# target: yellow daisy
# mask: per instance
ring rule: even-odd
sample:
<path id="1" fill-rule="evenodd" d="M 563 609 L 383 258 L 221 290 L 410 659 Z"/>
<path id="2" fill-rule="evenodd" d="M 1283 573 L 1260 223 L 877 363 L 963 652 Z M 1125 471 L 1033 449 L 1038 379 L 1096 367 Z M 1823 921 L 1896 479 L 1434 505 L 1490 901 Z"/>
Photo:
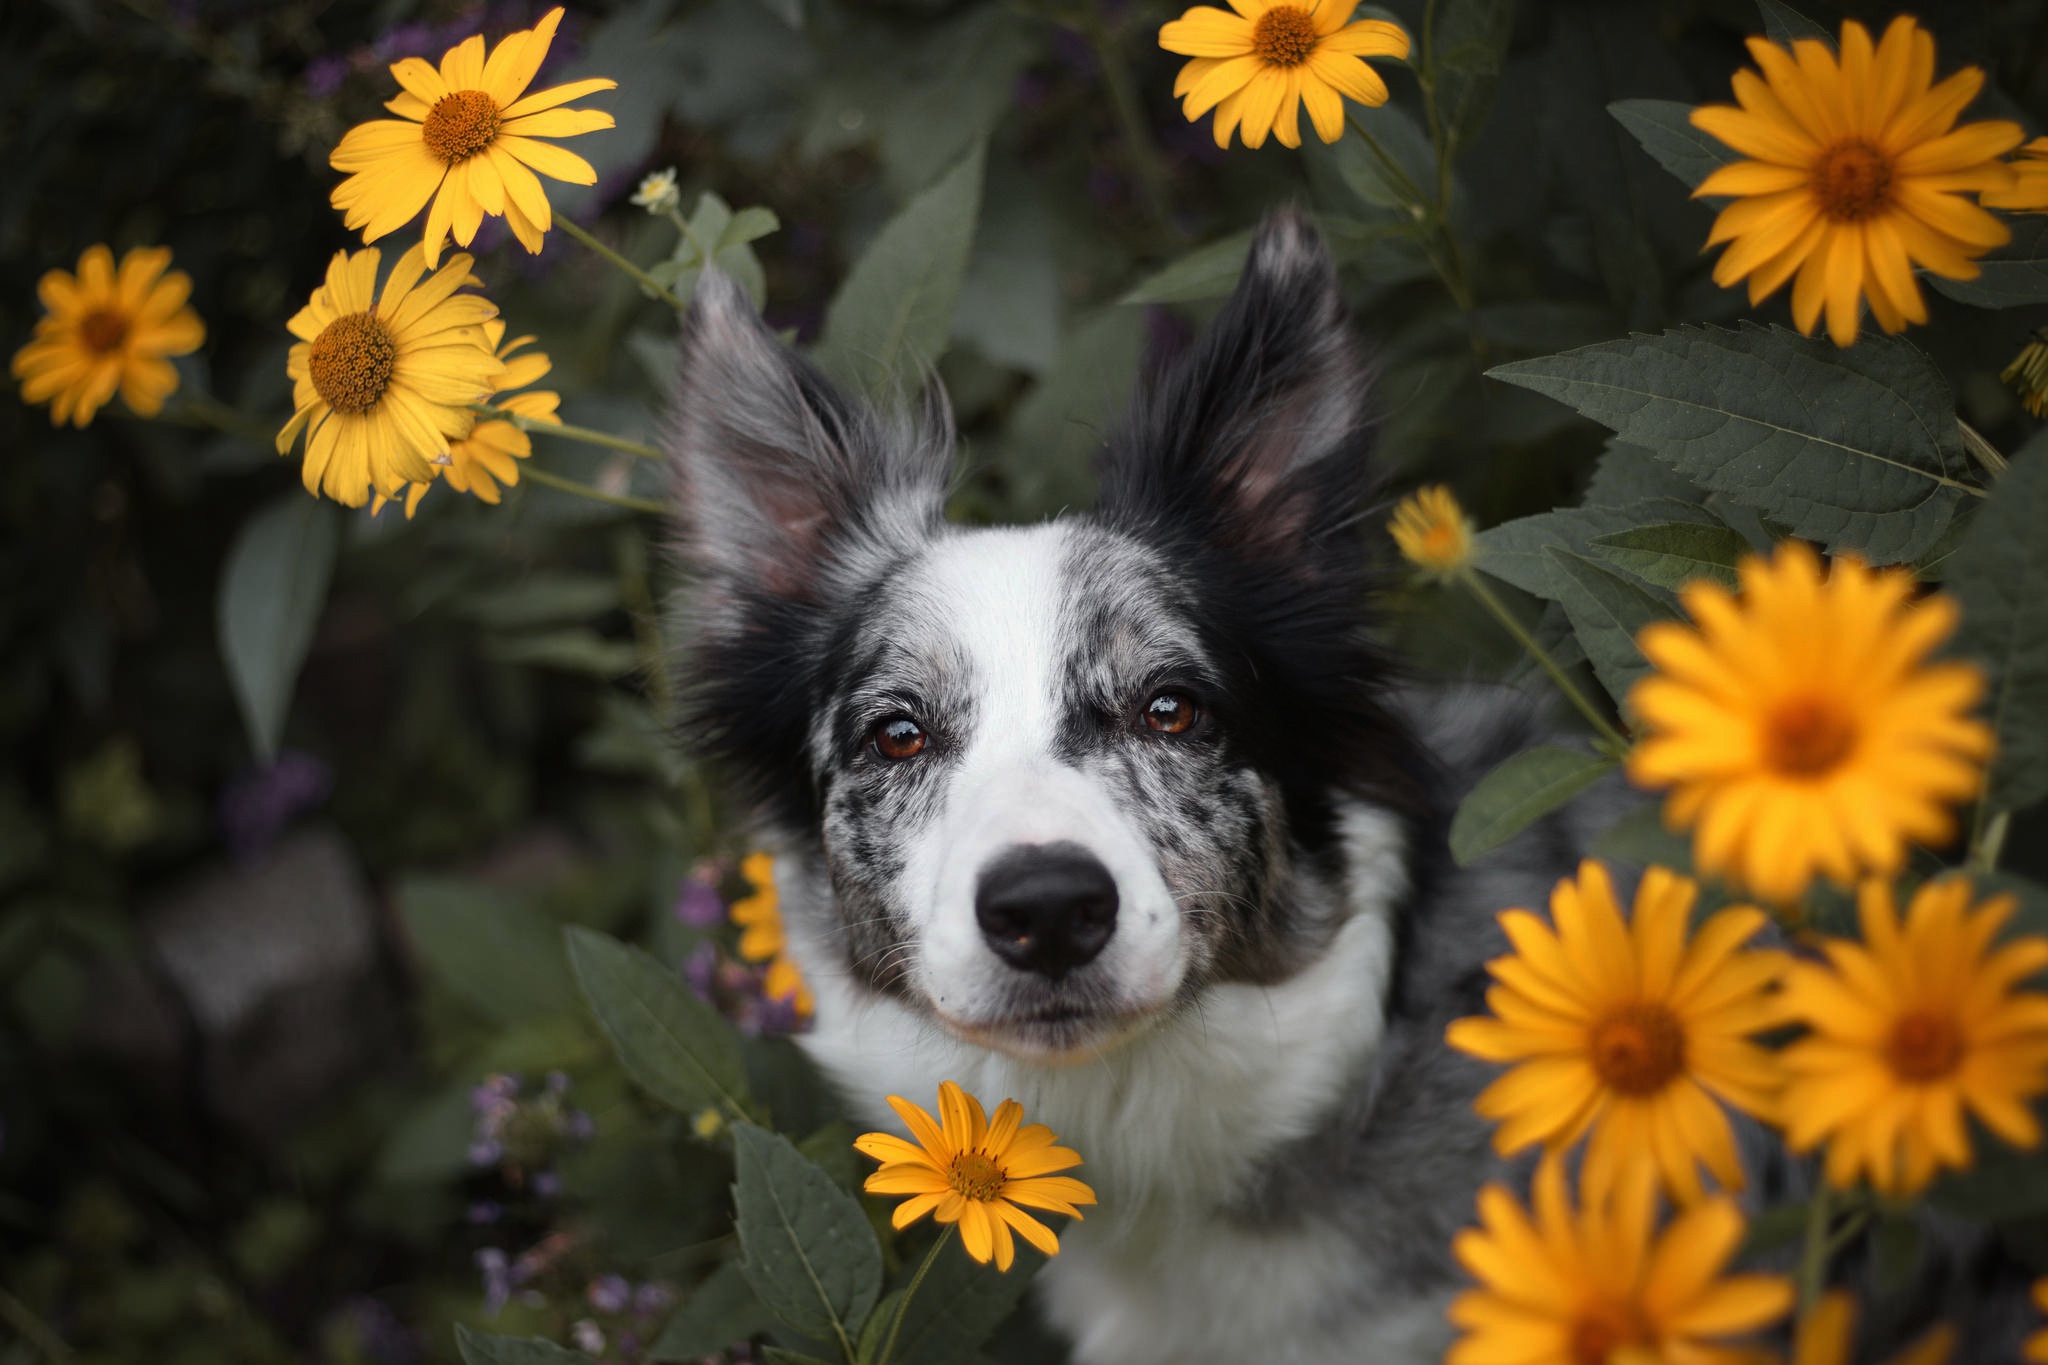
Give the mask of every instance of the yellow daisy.
<path id="1" fill-rule="evenodd" d="M 1926 1186 L 1940 1167 L 1967 1168 L 1972 1158 L 1966 1111 L 2015 1148 L 2032 1148 L 2042 1135 L 2027 1101 L 2048 1090 L 2048 994 L 2016 988 L 2048 964 L 2048 939 L 2028 935 L 1994 947 L 1994 940 L 2016 908 L 2012 896 L 1995 896 L 1972 910 L 1970 881 L 1956 876 L 1924 885 L 1913 896 L 1901 926 L 1889 884 L 1870 880 L 1858 892 L 1862 941 L 1823 938 L 1824 962 L 1796 962 L 1786 972 L 1782 1001 L 1786 1020 L 1804 1023 L 1810 1032 L 1781 1054 L 1789 1078 L 1779 1114 L 1791 1149 L 1805 1153 L 1827 1142 L 1826 1171 L 1831 1184 L 1846 1188 L 1865 1175 L 1882 1192 L 1908 1197 Z"/>
<path id="2" fill-rule="evenodd" d="M 1979 195 L 1979 202 L 1985 206 L 2014 211 L 2048 211 L 2048 137 L 2039 137 L 2020 147 L 2018 156 L 2008 164 L 2014 173 L 2014 182 L 2008 189 L 1987 191 Z"/>
<path id="3" fill-rule="evenodd" d="M 1690 121 L 1748 158 L 1720 168 L 1699 185 L 1694 196 L 1735 196 L 1715 221 L 1707 244 L 1733 243 L 1716 264 L 1713 278 L 1725 287 L 1747 277 L 1752 305 L 1794 279 L 1791 311 L 1800 330 L 1810 336 L 1825 310 L 1829 334 L 1839 347 L 1854 343 L 1862 298 L 1887 333 L 1927 320 L 1926 308 L 1913 272 L 1916 265 L 1953 280 L 1974 278 L 1980 271 L 1971 259 L 2009 240 L 2009 230 L 1968 198 L 1969 191 L 1997 191 L 2011 185 L 2014 174 L 1999 158 L 2022 141 L 2021 127 L 2008 121 L 1977 121 L 1956 129 L 1955 120 L 1983 88 L 1984 72 L 1968 67 L 1935 86 L 1935 40 L 1909 17 L 1900 16 L 1876 43 L 1854 19 L 1843 24 L 1840 58 L 1821 40 L 1799 38 L 1789 49 L 1760 37 L 1749 39 L 1749 51 L 1763 72 L 1737 71 L 1732 86 L 1739 106 L 1701 106 Z"/>
<path id="4" fill-rule="evenodd" d="M 1436 576 L 1448 576 L 1472 562 L 1474 527 L 1447 487 L 1438 485 L 1422 488 L 1398 504 L 1387 526 L 1402 554 L 1414 565 Z"/>
<path id="5" fill-rule="evenodd" d="M 733 923 L 743 929 L 737 945 L 740 956 L 749 961 L 769 963 L 763 982 L 763 995 L 774 1001 L 792 1000 L 799 1017 L 809 1017 L 815 1009 L 814 999 L 794 962 L 787 955 L 785 929 L 780 915 L 772 855 L 756 851 L 742 860 L 741 873 L 755 887 L 754 893 L 733 902 L 728 912 Z"/>
<path id="6" fill-rule="evenodd" d="M 1487 1185 L 1478 1196 L 1480 1227 L 1458 1233 L 1453 1254 L 1480 1284 L 1452 1301 L 1447 1316 L 1465 1333 L 1445 1355 L 1445 1365 L 1641 1365 L 1682 1361 L 1690 1365 L 1734 1365 L 1750 1356 L 1719 1341 L 1771 1325 L 1788 1313 L 1795 1295 L 1785 1276 L 1722 1274 L 1744 1234 L 1744 1220 L 1730 1199 L 1716 1196 L 1681 1212 L 1660 1235 L 1654 1231 L 1654 1196 L 1646 1185 L 1624 1189 L 1611 1201 L 1572 1206 L 1560 1160 L 1546 1156 L 1537 1169 L 1529 1212 L 1502 1185 Z"/>
<path id="7" fill-rule="evenodd" d="M 46 312 L 34 328 L 34 339 L 14 354 L 10 367 L 26 404 L 50 403 L 52 424 L 85 427 L 118 389 L 127 406 L 140 416 L 155 417 L 180 380 L 165 356 L 189 354 L 203 343 L 205 332 L 199 316 L 187 305 L 192 283 L 184 271 L 166 270 L 172 255 L 167 247 L 134 248 L 125 253 L 117 269 L 109 247 L 98 243 L 81 254 L 76 276 L 59 268 L 44 272 L 37 289 Z"/>
<path id="8" fill-rule="evenodd" d="M 1040 1209 L 1081 1219 L 1079 1206 L 1097 1203 L 1093 1190 L 1077 1178 L 1055 1174 L 1082 1164 L 1078 1153 L 1055 1145 L 1059 1139 L 1043 1124 L 1021 1125 L 1022 1106 L 1005 1098 L 990 1121 L 978 1101 L 950 1080 L 939 1085 L 940 1121 L 904 1098 L 891 1095 L 886 1099 L 917 1141 L 873 1131 L 855 1140 L 856 1149 L 883 1164 L 867 1178 L 863 1189 L 874 1194 L 911 1196 L 895 1209 L 891 1224 L 900 1230 L 929 1212 L 939 1223 L 958 1224 L 967 1254 L 986 1265 L 992 1258 L 1001 1272 L 1014 1264 L 1013 1232 L 1049 1256 L 1059 1251 L 1056 1234 L 1024 1209 Z"/>
<path id="9" fill-rule="evenodd" d="M 379 297 L 375 284 L 380 254 L 376 249 L 334 255 L 325 282 L 287 326 L 299 340 L 287 355 L 296 411 L 276 438 L 279 454 L 287 453 L 301 433 L 305 433 L 304 485 L 347 505 L 361 506 L 373 490 L 390 498 L 406 483 L 429 481 L 451 438 L 466 435 L 476 420 L 470 406 L 490 394 L 504 367 L 486 340 L 482 324 L 496 314 L 495 306 L 478 295 L 456 292 L 474 281 L 470 256 L 458 253 L 426 280 L 422 248 L 415 244 L 395 262 Z"/>
<path id="10" fill-rule="evenodd" d="M 1975 796 L 1992 746 L 1992 731 L 1969 715 L 1985 688 L 1981 670 L 1968 663 L 1926 661 L 1957 624 L 1955 602 L 1939 594 L 1914 602 L 1915 580 L 1902 570 L 1873 571 L 1851 556 L 1838 557 L 1825 578 L 1819 556 L 1802 542 L 1784 542 L 1770 561 L 1750 557 L 1739 566 L 1740 598 L 1706 579 L 1687 584 L 1680 597 L 1697 626 L 1664 621 L 1644 628 L 1637 643 L 1656 671 L 1634 686 L 1627 701 L 1644 734 L 1627 759 L 1628 776 L 1643 786 L 1672 789 L 1664 813 L 1672 828 L 1695 827 L 1695 863 L 1702 872 L 1728 876 L 1776 905 L 1796 902 L 1817 872 L 1847 886 L 1864 874 L 1895 875 L 1910 841 L 1939 843 L 1954 829 L 1947 804 Z"/>
<path id="11" fill-rule="evenodd" d="M 1856 1318 L 1856 1302 L 1846 1291 L 1831 1290 L 1821 1296 L 1800 1318 L 1789 1365 L 1851 1365 Z M 1936 1325 L 1910 1346 L 1890 1357 L 1886 1365 L 1947 1365 L 1953 1353 L 1957 1334 L 1945 1323 Z M 1767 1365 L 1776 1365 L 1779 1357 L 1768 1353 L 1760 1359 Z"/>
<path id="12" fill-rule="evenodd" d="M 404 89 L 385 106 L 400 118 L 359 124 L 345 135 L 329 159 L 333 169 L 352 173 L 333 191 L 331 202 L 368 243 L 407 224 L 431 201 L 425 228 L 426 263 L 435 266 L 450 231 L 460 245 L 470 245 L 484 215 L 503 216 L 526 250 L 537 253 L 552 222 L 550 203 L 534 172 L 575 185 L 595 184 L 596 172 L 583 158 L 541 139 L 566 137 L 614 127 L 610 113 L 558 107 L 590 93 L 617 88 L 614 80 L 596 77 L 528 94 L 524 93 L 544 60 L 564 10 L 550 10 L 533 29 L 507 35 L 487 56 L 484 38 L 476 34 L 445 53 L 438 70 L 422 58 L 406 58 L 389 68 Z"/>
<path id="13" fill-rule="evenodd" d="M 2048 1327 L 2036 1332 L 2027 1339 L 2024 1348 L 2024 1358 L 2030 1362 L 2048 1362 Z M 2048 1277 L 2035 1281 L 2031 1295 L 2034 1306 L 2041 1313 L 2048 1314 Z"/>
<path id="14" fill-rule="evenodd" d="M 520 478 L 517 460 L 529 457 L 532 449 L 529 433 L 505 418 L 486 417 L 478 421 L 465 438 L 450 440 L 446 465 L 435 465 L 434 472 L 456 491 L 472 493 L 481 501 L 495 506 L 501 500 L 499 485 L 516 486 Z M 545 353 L 535 351 L 514 355 L 536 338 L 526 335 L 501 344 L 506 327 L 502 319 L 494 318 L 483 323 L 484 339 L 505 367 L 493 383 L 493 407 L 498 411 L 558 425 L 559 394 L 537 390 L 497 398 L 534 382 L 548 373 L 552 365 Z M 405 516 L 410 520 L 432 482 L 417 482 L 406 486 Z M 387 499 L 381 492 L 372 498 L 372 515 L 380 512 Z"/>
<path id="15" fill-rule="evenodd" d="M 1345 96 L 1372 108 L 1386 103 L 1390 95 L 1383 79 L 1362 60 L 1369 57 L 1406 58 L 1410 39 L 1397 24 L 1375 19 L 1350 22 L 1357 0 L 1311 0 L 1305 5 L 1282 0 L 1230 0 L 1234 13 L 1208 6 L 1195 6 L 1161 28 L 1158 41 L 1164 50 L 1194 58 L 1181 69 L 1174 90 L 1190 123 L 1215 109 L 1214 133 L 1218 147 L 1228 147 L 1233 129 L 1240 131 L 1245 146 L 1257 149 L 1271 133 L 1287 147 L 1300 147 L 1299 112 L 1305 104 L 1317 134 L 1328 144 L 1343 134 Z"/>
<path id="16" fill-rule="evenodd" d="M 1777 1022 L 1768 995 L 1784 961 L 1777 953 L 1742 948 L 1768 922 L 1761 910 L 1737 906 L 1711 916 L 1687 942 L 1696 884 L 1661 867 L 1650 867 L 1639 886 L 1630 922 L 1624 923 L 1606 868 L 1589 860 L 1551 895 L 1552 928 L 1524 909 L 1508 910 L 1499 919 L 1516 952 L 1490 962 L 1489 1016 L 1458 1020 L 1447 1030 L 1449 1044 L 1476 1057 L 1514 1067 L 1478 1096 L 1478 1113 L 1499 1123 L 1495 1145 L 1506 1156 L 1540 1142 L 1557 1154 L 1591 1131 L 1581 1175 L 1588 1200 L 1601 1203 L 1619 1186 L 1661 1184 L 1677 1200 L 1694 1203 L 1705 1194 L 1696 1167 L 1703 1162 L 1725 1189 L 1740 1189 L 1744 1179 L 1729 1123 L 1715 1097 L 1755 1114 L 1767 1113 L 1780 1078 L 1773 1055 L 1748 1039 Z"/>

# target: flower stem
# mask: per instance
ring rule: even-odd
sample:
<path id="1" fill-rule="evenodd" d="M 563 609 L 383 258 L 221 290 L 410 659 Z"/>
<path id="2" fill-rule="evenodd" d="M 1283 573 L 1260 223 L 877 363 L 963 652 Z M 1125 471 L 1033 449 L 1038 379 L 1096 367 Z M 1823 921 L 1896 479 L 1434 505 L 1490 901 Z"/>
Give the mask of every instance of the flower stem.
<path id="1" fill-rule="evenodd" d="M 907 1308 L 944 1247 L 948 1244 L 957 1225 L 949 1224 L 933 1244 L 898 1303 L 896 1314 L 888 1336 L 878 1357 L 866 1365 L 889 1365 L 907 1314 Z"/>
<path id="2" fill-rule="evenodd" d="M 164 420 L 195 427 L 207 427 L 228 434 L 260 442 L 267 447 L 274 441 L 276 430 L 200 390 L 194 389 L 180 394 L 164 413 Z"/>
<path id="3" fill-rule="evenodd" d="M 1177 240 L 1183 236 L 1173 222 L 1167 174 L 1145 119 L 1116 33 L 1096 19 L 1093 6 L 1075 17 L 1099 62 L 1127 158 L 1148 211 L 1168 238 Z"/>
<path id="4" fill-rule="evenodd" d="M 1824 1175 L 1817 1184 L 1809 1208 L 1802 1253 L 1798 1267 L 1796 1281 L 1800 1313 L 1802 1317 L 1816 1306 L 1823 1290 L 1828 1256 L 1828 1234 L 1830 1219 L 1830 1193 Z"/>
<path id="5" fill-rule="evenodd" d="M 1611 724 L 1488 587 L 1484 583 L 1479 574 L 1467 568 L 1455 575 L 1542 669 L 1555 685 L 1595 730 L 1617 758 L 1631 747 L 1626 737 Z"/>
<path id="6" fill-rule="evenodd" d="M 1974 875 L 1983 876 L 1995 871 L 2009 827 L 2011 811 L 2002 809 L 1993 811 L 1988 801 L 1980 801 L 1976 813 L 1965 868 Z"/>
<path id="7" fill-rule="evenodd" d="M 566 214 L 555 217 L 554 223 L 570 236 L 633 278 L 644 290 L 666 302 L 678 312 L 686 311 L 688 305 L 675 294 L 655 280 L 648 273 L 602 242 Z"/>
<path id="8" fill-rule="evenodd" d="M 1469 315 L 1475 308 L 1475 300 L 1465 275 L 1462 256 L 1450 228 L 1446 206 L 1426 194 L 1347 106 L 1346 120 L 1383 167 L 1396 194 L 1405 202 L 1421 236 L 1423 248 L 1448 293 L 1461 311 Z M 1448 195 L 1448 176 L 1438 177 Z"/>
<path id="9" fill-rule="evenodd" d="M 549 433 L 587 444 L 624 452 L 643 459 L 660 460 L 664 458 L 661 451 L 648 445 L 592 429 L 542 418 L 536 418 L 499 409 L 486 408 L 482 410 L 526 432 Z"/>
<path id="10" fill-rule="evenodd" d="M 664 505 L 653 500 L 609 493 L 589 485 L 565 478 L 529 464 L 523 467 L 523 477 L 530 481 L 581 497 L 634 511 L 661 514 L 667 510 Z"/>
<path id="11" fill-rule="evenodd" d="M 2009 466 L 2009 459 L 1980 432 L 1968 422 L 1958 418 L 1958 425 L 1966 448 L 1994 478 L 2003 475 Z"/>

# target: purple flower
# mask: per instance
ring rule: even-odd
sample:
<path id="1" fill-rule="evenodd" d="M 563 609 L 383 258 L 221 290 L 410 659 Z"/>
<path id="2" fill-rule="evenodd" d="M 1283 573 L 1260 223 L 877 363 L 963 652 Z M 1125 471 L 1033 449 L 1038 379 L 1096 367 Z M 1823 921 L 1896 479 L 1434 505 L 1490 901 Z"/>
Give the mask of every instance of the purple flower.
<path id="1" fill-rule="evenodd" d="M 683 880 L 673 912 L 678 921 L 686 925 L 698 928 L 713 927 L 723 922 L 726 916 L 726 907 L 714 887 L 698 877 L 693 876 Z"/>
<path id="2" fill-rule="evenodd" d="M 632 1285 L 622 1276 L 614 1273 L 605 1275 L 590 1283 L 587 1289 L 587 1298 L 592 1307 L 602 1313 L 615 1315 L 624 1312 L 632 1300 Z"/>
<path id="3" fill-rule="evenodd" d="M 699 944 L 686 960 L 683 967 L 685 980 L 699 1000 L 709 1004 L 716 1004 L 716 981 L 718 966 L 718 953 L 713 943 L 705 942 Z"/>
<path id="4" fill-rule="evenodd" d="M 563 1132 L 572 1140 L 580 1143 L 589 1141 L 594 1137 L 596 1130 L 594 1120 L 588 1112 L 578 1109 L 567 1111 L 563 1124 Z"/>
<path id="5" fill-rule="evenodd" d="M 316 59 L 305 68 L 302 79 L 307 95 L 316 99 L 326 99 L 336 93 L 342 86 L 350 73 L 351 63 L 347 57 L 336 55 L 328 55 Z"/>
<path id="6" fill-rule="evenodd" d="M 673 1303 L 673 1295 L 667 1286 L 656 1282 L 648 1282 L 638 1286 L 634 1292 L 632 1305 L 634 1314 L 642 1320 L 652 1319 L 663 1312 Z"/>
<path id="7" fill-rule="evenodd" d="M 324 804 L 334 785 L 333 771 L 322 760 L 298 751 L 283 751 L 269 766 L 253 769 L 230 781 L 222 791 L 217 804 L 217 820 L 232 856 L 245 860 L 263 852 L 301 815 Z"/>
<path id="8" fill-rule="evenodd" d="M 448 44 L 438 41 L 432 26 L 418 22 L 407 22 L 388 29 L 373 40 L 370 49 L 377 61 L 388 63 L 404 57 L 427 56 L 437 48 Z"/>
<path id="9" fill-rule="evenodd" d="M 487 1317 L 495 1317 L 510 1299 L 514 1283 L 506 1254 L 499 1248 L 487 1247 L 476 1251 L 475 1262 L 484 1282 L 484 1310 Z"/>
<path id="10" fill-rule="evenodd" d="M 504 1213 L 504 1207 L 499 1203 L 490 1199 L 472 1203 L 467 1211 L 467 1221 L 473 1225 L 491 1225 L 499 1221 Z"/>
<path id="11" fill-rule="evenodd" d="M 533 1192 L 538 1198 L 549 1199 L 554 1198 L 561 1192 L 562 1184 L 560 1176 L 552 1170 L 543 1170 L 535 1174 L 532 1181 Z"/>

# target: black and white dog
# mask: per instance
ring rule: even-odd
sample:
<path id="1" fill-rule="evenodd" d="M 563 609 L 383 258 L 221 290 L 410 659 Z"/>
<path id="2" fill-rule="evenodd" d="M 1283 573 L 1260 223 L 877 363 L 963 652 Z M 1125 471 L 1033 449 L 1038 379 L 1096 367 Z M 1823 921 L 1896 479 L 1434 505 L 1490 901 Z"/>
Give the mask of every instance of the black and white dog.
<path id="1" fill-rule="evenodd" d="M 1298 216 L 1278 214 L 1256 236 L 1242 282 L 1217 321 L 1105 448 L 1096 511 L 1032 526 L 969 530 L 943 520 L 953 449 L 942 401 L 899 423 L 848 400 L 774 338 L 733 284 L 707 275 L 686 328 L 682 385 L 670 428 L 686 559 L 699 578 L 687 626 L 699 743 L 754 782 L 767 810 L 791 943 L 818 1002 L 808 1049 L 873 1123 L 896 1127 L 881 1098 L 895 1092 L 928 1105 L 945 1078 L 992 1102 L 1011 1096 L 1081 1153 L 1100 1200 L 1040 1278 L 1046 1308 L 1085 1362 L 1406 1362 L 1438 1359 L 1450 1335 L 1443 1309 L 1461 1281 L 1448 1247 L 1497 1161 L 1469 1104 L 1488 1073 L 1446 1051 L 1444 1024 L 1478 1010 L 1501 907 L 1543 904 L 1583 844 L 1560 820 L 1539 827 L 1479 870 L 1456 870 L 1442 851 L 1448 815 L 1472 778 L 1530 736 L 1524 707 L 1474 693 L 1428 708 L 1396 697 L 1368 631 L 1370 436 L 1363 368 L 1322 242 Z"/>

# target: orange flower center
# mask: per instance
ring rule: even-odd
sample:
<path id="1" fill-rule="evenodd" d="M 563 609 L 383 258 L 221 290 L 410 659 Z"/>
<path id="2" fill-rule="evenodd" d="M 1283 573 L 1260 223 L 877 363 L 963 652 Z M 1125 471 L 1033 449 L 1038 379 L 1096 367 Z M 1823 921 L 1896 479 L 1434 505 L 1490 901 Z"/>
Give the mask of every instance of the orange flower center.
<path id="1" fill-rule="evenodd" d="M 129 321 L 122 313 L 109 309 L 96 309 L 84 316 L 78 324 L 78 335 L 86 346 L 103 355 L 117 351 L 128 334 Z"/>
<path id="2" fill-rule="evenodd" d="M 1960 1066 L 1964 1053 L 1964 1040 L 1952 1019 L 1932 1014 L 1912 1013 L 1899 1019 L 1886 1043 L 1885 1058 L 1895 1075 L 1908 1082 L 1926 1084 L 1948 1077 Z"/>
<path id="3" fill-rule="evenodd" d="M 1649 1346 L 1654 1342 L 1647 1323 L 1633 1305 L 1598 1304 L 1592 1306 L 1573 1326 L 1570 1342 L 1572 1365 L 1608 1365 L 1611 1354 L 1621 1348 Z"/>
<path id="4" fill-rule="evenodd" d="M 342 316 L 326 326 L 311 345 L 308 360 L 309 376 L 319 396 L 337 413 L 358 414 L 370 410 L 383 395 L 391 379 L 398 350 L 385 324 L 369 312 Z"/>
<path id="5" fill-rule="evenodd" d="M 489 147 L 498 136 L 501 120 L 499 106 L 487 93 L 475 90 L 461 90 L 444 96 L 434 104 L 424 121 L 423 135 L 427 148 L 446 164 L 454 165 Z"/>
<path id="6" fill-rule="evenodd" d="M 968 1198 L 981 1202 L 993 1201 L 1001 1192 L 1005 1182 L 1004 1172 L 991 1158 L 978 1152 L 961 1152 L 953 1159 L 948 1175 L 953 1189 Z"/>
<path id="7" fill-rule="evenodd" d="M 1594 1022 L 1589 1040 L 1590 1063 L 1605 1085 L 1626 1095 L 1637 1096 L 1658 1092 L 1682 1071 L 1685 1061 L 1685 1033 L 1678 1019 L 1662 1004 L 1644 1002 L 1621 1005 Z"/>
<path id="8" fill-rule="evenodd" d="M 1314 52 L 1319 38 L 1309 11 L 1293 5 L 1276 5 L 1266 10 L 1255 23 L 1252 40 L 1254 53 L 1267 63 L 1285 67 L 1299 66 Z"/>
<path id="9" fill-rule="evenodd" d="M 1848 139 L 1826 147 L 1814 163 L 1810 174 L 1812 190 L 1825 215 L 1839 221 L 1860 221 L 1888 207 L 1894 171 L 1892 162 L 1880 149 L 1861 139 Z"/>
<path id="10" fill-rule="evenodd" d="M 1798 697 L 1787 700 L 1770 713 L 1766 721 L 1763 749 L 1767 765 L 1783 775 L 1811 778 L 1830 772 L 1849 753 L 1855 738 L 1854 726 L 1839 708 L 1814 697 Z"/>

